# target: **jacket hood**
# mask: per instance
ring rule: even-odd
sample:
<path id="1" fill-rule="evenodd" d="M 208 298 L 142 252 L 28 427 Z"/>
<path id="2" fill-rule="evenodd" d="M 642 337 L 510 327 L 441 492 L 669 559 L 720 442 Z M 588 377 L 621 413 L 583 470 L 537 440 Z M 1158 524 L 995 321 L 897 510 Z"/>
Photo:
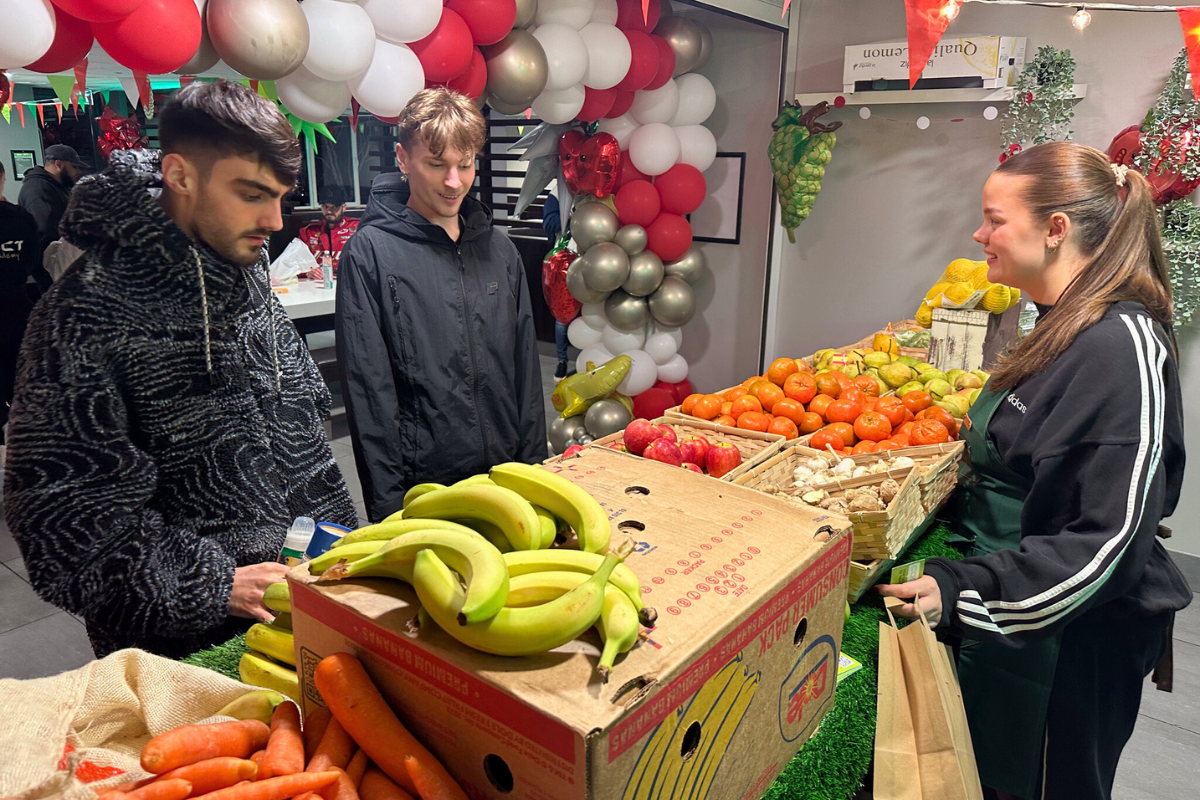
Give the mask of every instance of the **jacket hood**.
<path id="1" fill-rule="evenodd" d="M 62 184 L 42 166 L 38 165 L 27 171 L 24 177 L 24 181 L 28 182 L 46 181 L 62 188 Z"/>
<path id="2" fill-rule="evenodd" d="M 366 209 L 359 223 L 359 228 L 376 227 L 394 235 L 410 240 L 441 244 L 450 243 L 448 235 L 443 228 L 427 220 L 420 214 L 406 205 L 410 195 L 408 183 L 402 179 L 401 172 L 380 175 L 374 179 Z M 492 226 L 492 212 L 486 205 L 468 195 L 464 197 L 460 212 L 464 222 L 461 240 L 468 241 L 482 238 L 490 233 Z"/>

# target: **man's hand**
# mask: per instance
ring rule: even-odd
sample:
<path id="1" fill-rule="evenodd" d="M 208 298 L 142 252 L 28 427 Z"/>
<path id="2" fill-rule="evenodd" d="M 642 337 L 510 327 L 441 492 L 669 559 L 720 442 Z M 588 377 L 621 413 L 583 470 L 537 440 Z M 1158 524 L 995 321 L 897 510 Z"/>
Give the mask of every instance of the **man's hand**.
<path id="1" fill-rule="evenodd" d="M 274 614 L 262 602 L 264 592 L 269 585 L 282 581 L 290 568 L 283 564 L 272 562 L 264 562 L 235 569 L 234 581 L 229 603 L 229 613 L 234 616 L 269 623 L 274 619 Z"/>
<path id="2" fill-rule="evenodd" d="M 916 580 L 901 584 L 877 586 L 877 591 L 883 595 L 907 600 L 919 598 L 920 607 L 932 627 L 936 627 L 941 620 L 942 608 L 940 587 L 932 576 L 926 575 Z M 892 609 L 893 614 L 910 619 L 917 618 L 919 614 L 915 603 L 907 602 Z"/>

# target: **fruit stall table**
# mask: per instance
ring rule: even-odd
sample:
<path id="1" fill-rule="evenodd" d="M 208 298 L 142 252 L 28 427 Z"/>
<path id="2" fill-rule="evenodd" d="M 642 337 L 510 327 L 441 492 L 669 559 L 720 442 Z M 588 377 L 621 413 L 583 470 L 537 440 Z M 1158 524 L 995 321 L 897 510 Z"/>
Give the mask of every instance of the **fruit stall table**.
<path id="1" fill-rule="evenodd" d="M 885 617 L 878 593 L 868 592 L 851 609 L 850 619 L 845 623 L 842 645 L 845 653 L 862 663 L 862 668 L 838 684 L 833 707 L 824 718 L 817 731 L 763 795 L 763 800 L 851 800 L 861 787 L 872 760 L 876 710 L 878 638 L 879 624 Z M 241 636 L 223 644 L 183 659 L 188 663 L 209 668 L 238 680 L 238 661 L 246 648 Z M 946 543 L 952 531 L 939 522 L 912 545 L 902 557 L 907 561 L 939 557 L 958 559 L 962 556 Z"/>

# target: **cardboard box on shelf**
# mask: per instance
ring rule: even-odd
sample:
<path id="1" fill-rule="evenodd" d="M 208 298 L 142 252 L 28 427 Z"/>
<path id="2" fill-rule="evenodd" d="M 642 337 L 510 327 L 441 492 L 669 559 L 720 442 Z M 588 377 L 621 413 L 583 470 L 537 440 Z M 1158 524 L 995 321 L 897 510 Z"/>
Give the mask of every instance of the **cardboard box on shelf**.
<path id="1" fill-rule="evenodd" d="M 550 653 L 518 658 L 492 656 L 461 645 L 431 623 L 413 635 L 406 627 L 417 611 L 416 595 L 405 583 L 375 579 L 320 583 L 303 565 L 290 572 L 295 637 L 305 710 L 321 702 L 312 683 L 312 670 L 322 657 L 341 650 L 357 654 L 403 721 L 446 765 L 473 800 L 612 800 L 685 795 L 734 800 L 759 797 L 811 735 L 833 702 L 849 566 L 850 538 L 847 522 L 742 488 L 593 447 L 576 458 L 546 467 L 585 487 L 607 509 L 617 543 L 626 534 L 637 542 L 626 563 L 642 580 L 645 602 L 658 610 L 658 621 L 639 645 L 618 660 L 609 683 L 601 683 L 595 671 L 599 639 L 592 633 Z"/>
<path id="2" fill-rule="evenodd" d="M 975 87 L 992 89 L 1012 85 L 1023 64 L 1026 46 L 1026 37 L 996 36 L 960 36 L 942 38 L 931 55 L 915 88 L 960 88 Z M 843 91 L 847 93 L 871 89 L 901 90 L 909 88 L 909 57 L 908 42 L 902 41 L 846 46 L 844 58 Z"/>

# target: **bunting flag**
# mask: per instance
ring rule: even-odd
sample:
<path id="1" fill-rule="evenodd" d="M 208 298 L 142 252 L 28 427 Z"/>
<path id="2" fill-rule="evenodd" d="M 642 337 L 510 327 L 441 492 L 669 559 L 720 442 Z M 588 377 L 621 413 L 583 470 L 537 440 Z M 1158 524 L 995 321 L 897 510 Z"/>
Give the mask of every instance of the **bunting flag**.
<path id="1" fill-rule="evenodd" d="M 352 127 L 357 128 L 360 109 L 360 106 L 357 100 L 352 97 L 351 102 L 351 119 Z"/>
<path id="2" fill-rule="evenodd" d="M 132 75 L 128 76 L 120 76 L 119 79 L 120 84 L 131 107 L 136 108 L 139 103 L 137 79 Z"/>
<path id="3" fill-rule="evenodd" d="M 1194 77 L 1200 75 L 1200 7 L 1177 8 L 1185 42 L 1189 65 L 1189 70 Z M 1200 103 L 1200 80 L 1193 79 L 1193 88 L 1195 99 Z"/>
<path id="4" fill-rule="evenodd" d="M 644 24 L 648 25 L 648 11 L 650 0 L 642 0 L 642 6 L 643 18 Z"/>
<path id="5" fill-rule="evenodd" d="M 58 75 L 50 74 L 46 76 L 54 92 L 60 103 L 69 105 L 71 93 L 75 85 L 75 77 L 72 75 Z"/>
<path id="6" fill-rule="evenodd" d="M 59 124 L 62 120 L 62 111 L 63 103 L 58 101 L 57 100 L 54 104 L 56 110 Z"/>
<path id="7" fill-rule="evenodd" d="M 45 126 L 44 117 L 44 105 L 40 104 L 36 104 L 37 114 L 40 124 L 43 128 Z"/>
<path id="8" fill-rule="evenodd" d="M 183 88 L 187 86 L 192 84 L 196 80 L 196 76 L 192 75 L 183 75 L 179 77 L 180 87 Z"/>
<path id="9" fill-rule="evenodd" d="M 86 56 L 74 67 L 75 79 L 75 84 L 72 91 L 71 100 L 77 111 L 78 109 L 80 95 L 84 95 L 86 102 L 87 78 L 88 60 Z"/>
<path id="10" fill-rule="evenodd" d="M 905 0 L 909 57 L 910 89 L 914 87 L 934 50 L 949 24 L 957 14 L 964 0 Z"/>
<path id="11" fill-rule="evenodd" d="M 101 93 L 104 103 L 106 107 L 110 104 L 110 90 L 106 89 L 102 89 Z"/>
<path id="12" fill-rule="evenodd" d="M 530 107 L 524 110 L 524 115 L 527 120 L 530 120 L 532 116 L 532 112 Z"/>
<path id="13" fill-rule="evenodd" d="M 149 117 L 153 114 L 153 100 L 149 78 L 146 72 L 134 71 L 133 73 L 136 81 L 138 92 L 138 97 Z"/>
<path id="14" fill-rule="evenodd" d="M 790 4 L 792 0 L 784 0 L 783 8 L 782 10 L 781 19 L 786 17 Z"/>
<path id="15" fill-rule="evenodd" d="M 0 115 L 2 115 L 6 123 L 11 123 L 11 103 L 5 102 L 2 108 L 0 108 Z"/>
<path id="16" fill-rule="evenodd" d="M 23 104 L 18 103 L 17 106 L 18 114 L 22 128 L 26 127 L 25 126 L 25 121 L 24 108 Z"/>
<path id="17" fill-rule="evenodd" d="M 249 86 L 256 94 L 259 90 L 260 81 L 257 79 L 250 79 L 248 83 Z"/>
<path id="18" fill-rule="evenodd" d="M 260 81 L 258 92 L 267 99 L 273 102 L 278 102 L 278 95 L 274 81 Z"/>

